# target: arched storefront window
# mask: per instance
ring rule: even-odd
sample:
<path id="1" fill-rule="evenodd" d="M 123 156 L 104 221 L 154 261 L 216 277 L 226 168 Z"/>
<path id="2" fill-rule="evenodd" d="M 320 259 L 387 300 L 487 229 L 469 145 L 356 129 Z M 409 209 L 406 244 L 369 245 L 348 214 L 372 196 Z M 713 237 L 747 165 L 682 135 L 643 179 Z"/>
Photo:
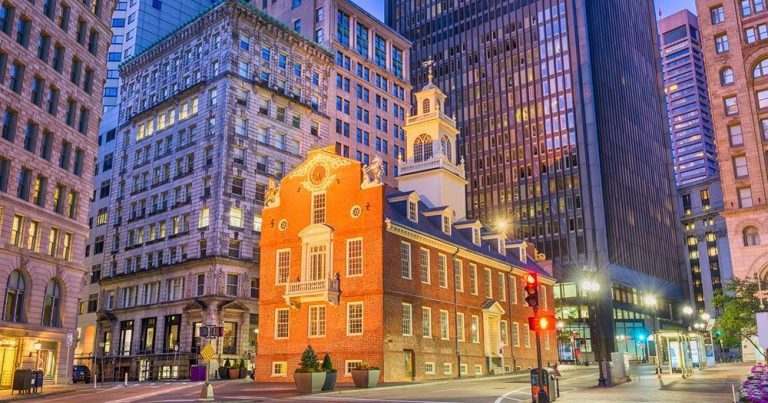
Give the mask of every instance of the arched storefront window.
<path id="1" fill-rule="evenodd" d="M 25 322 L 24 308 L 26 285 L 23 275 L 19 270 L 15 270 L 9 274 L 6 290 L 3 314 L 3 320 L 11 322 Z"/>
<path id="2" fill-rule="evenodd" d="M 46 287 L 43 307 L 42 326 L 60 327 L 61 325 L 60 317 L 61 299 L 61 288 L 59 284 L 56 280 L 52 279 L 48 283 Z"/>
<path id="3" fill-rule="evenodd" d="M 420 162 L 428 160 L 432 158 L 433 156 L 432 138 L 426 134 L 422 134 L 414 141 L 414 162 Z"/>

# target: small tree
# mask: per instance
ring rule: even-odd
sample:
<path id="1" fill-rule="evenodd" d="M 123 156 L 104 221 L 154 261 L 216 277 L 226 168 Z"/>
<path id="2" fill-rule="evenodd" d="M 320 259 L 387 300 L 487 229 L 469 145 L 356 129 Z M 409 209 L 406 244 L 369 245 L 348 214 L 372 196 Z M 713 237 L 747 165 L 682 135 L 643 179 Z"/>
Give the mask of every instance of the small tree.
<path id="1" fill-rule="evenodd" d="M 716 333 L 720 334 L 719 339 L 724 347 L 737 347 L 741 345 L 742 340 L 747 339 L 759 351 L 764 351 L 761 347 L 755 344 L 752 339 L 757 333 L 755 312 L 760 311 L 760 298 L 756 296 L 759 290 L 757 279 L 755 276 L 742 279 L 734 277 L 725 287 L 725 293 L 717 293 L 713 299 L 713 304 L 719 312 L 715 327 Z"/>
<path id="2" fill-rule="evenodd" d="M 229 368 L 231 368 L 231 363 L 228 357 L 225 361 L 224 366 L 224 367 Z"/>
<path id="3" fill-rule="evenodd" d="M 320 364 L 317 355 L 311 346 L 309 345 L 302 354 L 300 363 L 300 367 L 296 372 L 319 372 Z"/>
<path id="4" fill-rule="evenodd" d="M 322 367 L 323 371 L 328 372 L 337 372 L 337 371 L 333 366 L 331 359 L 328 353 L 326 353 L 323 360 Z"/>

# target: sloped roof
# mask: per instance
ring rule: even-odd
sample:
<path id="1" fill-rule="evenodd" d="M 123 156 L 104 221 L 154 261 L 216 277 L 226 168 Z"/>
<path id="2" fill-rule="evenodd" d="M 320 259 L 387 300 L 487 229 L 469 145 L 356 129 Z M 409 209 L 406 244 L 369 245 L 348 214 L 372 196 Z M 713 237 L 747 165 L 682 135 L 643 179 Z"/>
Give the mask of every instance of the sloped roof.
<path id="1" fill-rule="evenodd" d="M 495 260 L 536 273 L 547 278 L 553 278 L 543 268 L 536 263 L 532 257 L 528 259 L 525 263 L 519 260 L 514 253 L 509 253 L 505 255 L 498 252 L 497 249 L 487 244 L 475 245 L 471 238 L 465 237 L 461 231 L 451 231 L 451 234 L 445 234 L 439 226 L 435 225 L 428 219 L 421 219 L 416 222 L 411 221 L 407 218 L 406 203 L 400 202 L 391 202 L 390 199 L 412 193 L 395 190 L 385 195 L 385 202 L 384 216 L 395 223 L 457 247 L 462 248 Z M 431 209 L 421 201 L 419 203 L 419 210 L 420 214 Z"/>

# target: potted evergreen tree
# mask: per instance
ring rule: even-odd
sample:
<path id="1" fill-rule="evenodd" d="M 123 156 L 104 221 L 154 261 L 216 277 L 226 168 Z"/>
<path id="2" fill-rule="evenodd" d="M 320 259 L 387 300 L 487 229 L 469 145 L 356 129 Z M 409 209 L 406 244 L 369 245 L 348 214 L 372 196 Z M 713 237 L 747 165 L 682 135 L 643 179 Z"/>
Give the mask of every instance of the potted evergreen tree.
<path id="1" fill-rule="evenodd" d="M 239 377 L 240 370 L 237 366 L 237 362 L 236 361 L 234 366 L 230 363 L 229 359 L 227 359 L 225 365 L 229 370 L 228 371 L 228 375 L 229 379 L 238 379 Z"/>
<path id="2" fill-rule="evenodd" d="M 326 379 L 324 384 L 322 388 L 323 391 L 330 391 L 334 390 L 337 380 L 337 369 L 333 368 L 333 365 L 330 357 L 327 352 L 324 357 L 322 365 L 322 369 L 326 374 Z"/>
<path id="3" fill-rule="evenodd" d="M 361 388 L 369 388 L 376 387 L 378 384 L 380 376 L 380 369 L 375 366 L 368 366 L 367 364 L 363 363 L 359 368 L 351 370 L 353 381 L 356 387 Z"/>
<path id="4" fill-rule="evenodd" d="M 313 393 L 321 391 L 325 383 L 326 377 L 326 372 L 322 371 L 315 352 L 310 345 L 309 345 L 302 354 L 300 366 L 294 373 L 294 382 L 299 393 Z"/>
<path id="5" fill-rule="evenodd" d="M 229 377 L 229 369 L 231 366 L 229 359 L 226 359 L 223 366 L 220 366 L 218 369 L 219 378 L 222 379 L 228 379 Z"/>
<path id="6" fill-rule="evenodd" d="M 247 370 L 246 366 L 245 361 L 242 357 L 239 363 L 239 378 L 245 378 L 247 375 Z"/>

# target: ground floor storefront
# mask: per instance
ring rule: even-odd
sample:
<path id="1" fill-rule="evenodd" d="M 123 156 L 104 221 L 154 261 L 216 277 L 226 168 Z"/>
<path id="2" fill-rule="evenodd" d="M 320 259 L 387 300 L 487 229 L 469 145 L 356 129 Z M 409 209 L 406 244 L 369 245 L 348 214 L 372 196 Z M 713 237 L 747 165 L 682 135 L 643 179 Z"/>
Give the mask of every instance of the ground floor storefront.
<path id="1" fill-rule="evenodd" d="M 45 332 L 38 332 L 7 328 L 0 330 L 0 389 L 7 389 L 12 387 L 14 374 L 17 369 L 37 370 L 42 371 L 45 383 L 63 383 L 70 364 L 67 359 L 67 333 Z"/>

